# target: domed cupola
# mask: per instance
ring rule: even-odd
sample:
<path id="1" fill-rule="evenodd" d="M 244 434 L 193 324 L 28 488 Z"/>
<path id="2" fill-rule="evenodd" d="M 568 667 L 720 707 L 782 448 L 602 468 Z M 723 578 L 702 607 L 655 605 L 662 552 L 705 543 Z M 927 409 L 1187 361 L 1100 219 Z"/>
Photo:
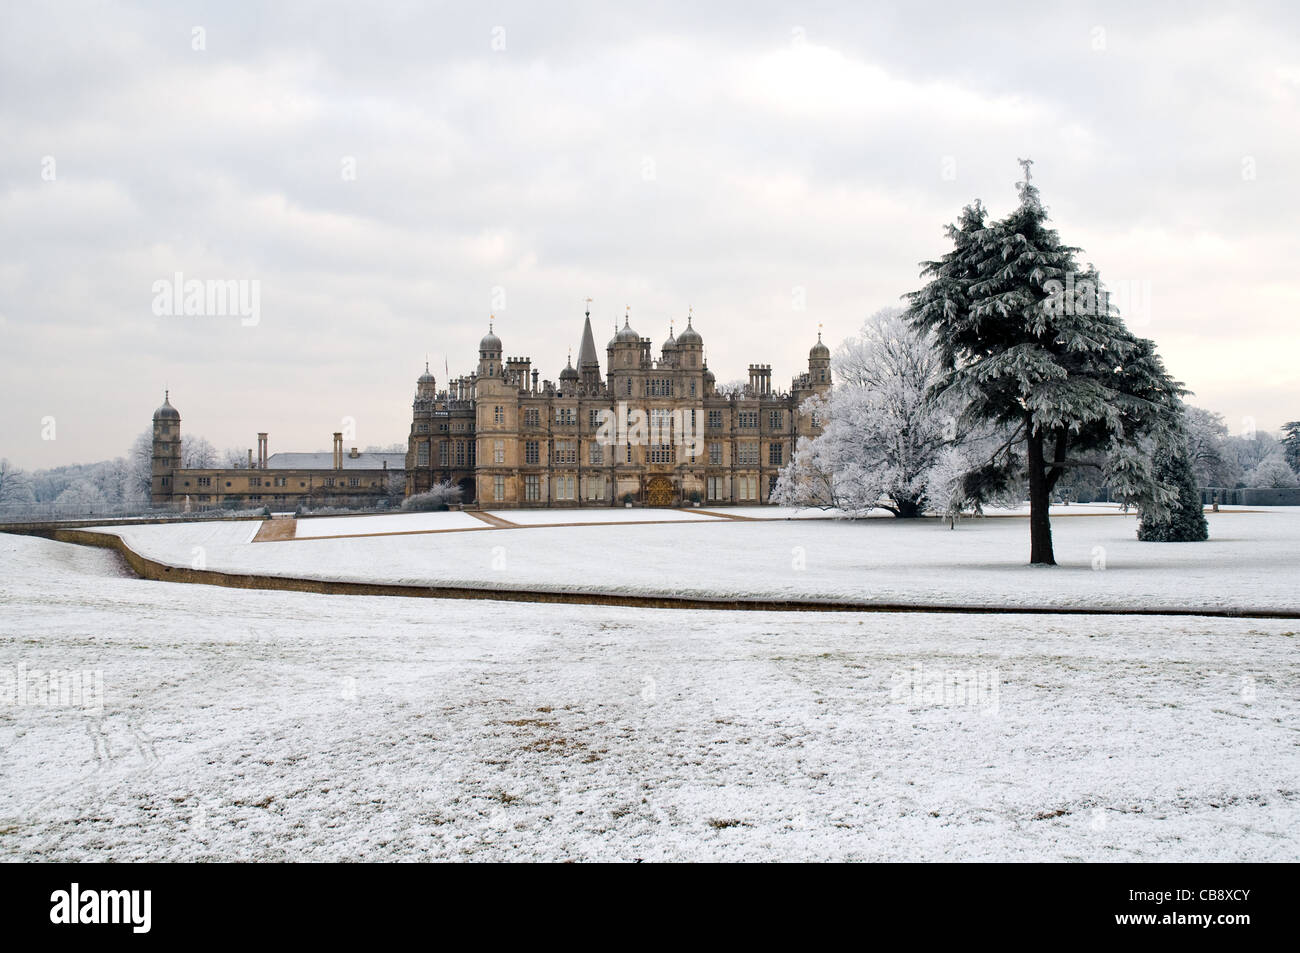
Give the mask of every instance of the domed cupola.
<path id="1" fill-rule="evenodd" d="M 829 360 L 830 356 L 830 349 L 822 342 L 820 329 L 819 331 L 817 343 L 810 349 L 809 356 L 810 361 L 817 360 Z"/>
<path id="2" fill-rule="evenodd" d="M 436 396 L 436 380 L 429 369 L 428 361 L 426 360 L 425 371 L 419 377 L 417 381 L 417 389 L 416 393 L 418 398 L 432 398 Z"/>
<path id="3" fill-rule="evenodd" d="M 579 378 L 578 372 L 571 364 L 571 354 L 565 368 L 560 372 L 560 380 L 563 382 L 576 382 Z"/>
<path id="4" fill-rule="evenodd" d="M 479 348 L 481 352 L 495 352 L 499 355 L 502 349 L 502 343 L 499 337 L 494 334 L 492 322 L 489 326 L 489 332 L 481 339 Z"/>
<path id="5" fill-rule="evenodd" d="M 169 403 L 169 391 L 165 391 L 164 403 L 154 413 L 153 420 L 157 421 L 162 420 L 179 420 L 180 416 L 178 411 Z"/>
<path id="6" fill-rule="evenodd" d="M 502 374 L 501 360 L 502 352 L 502 342 L 494 333 L 492 320 L 490 320 L 488 333 L 481 339 L 479 347 L 479 367 L 478 374 L 480 378 L 500 378 Z"/>
<path id="7" fill-rule="evenodd" d="M 692 324 L 693 316 L 688 314 L 688 326 L 677 339 L 677 345 L 681 347 L 702 347 L 703 343 L 702 336 L 694 329 Z"/>
<path id="8" fill-rule="evenodd" d="M 625 315 L 625 324 L 617 333 L 614 339 L 614 344 L 628 344 L 639 345 L 641 340 L 639 335 L 635 330 L 630 328 L 629 317 Z"/>

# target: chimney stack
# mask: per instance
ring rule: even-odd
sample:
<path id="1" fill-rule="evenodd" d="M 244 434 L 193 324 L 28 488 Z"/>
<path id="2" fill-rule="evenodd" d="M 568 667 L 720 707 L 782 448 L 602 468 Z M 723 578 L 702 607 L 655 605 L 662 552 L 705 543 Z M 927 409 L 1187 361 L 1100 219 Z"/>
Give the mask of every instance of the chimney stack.
<path id="1" fill-rule="evenodd" d="M 268 435 L 265 431 L 258 433 L 258 469 L 267 469 L 268 449 Z"/>
<path id="2" fill-rule="evenodd" d="M 333 467 L 336 471 L 342 469 L 342 432 L 335 432 L 333 435 Z"/>

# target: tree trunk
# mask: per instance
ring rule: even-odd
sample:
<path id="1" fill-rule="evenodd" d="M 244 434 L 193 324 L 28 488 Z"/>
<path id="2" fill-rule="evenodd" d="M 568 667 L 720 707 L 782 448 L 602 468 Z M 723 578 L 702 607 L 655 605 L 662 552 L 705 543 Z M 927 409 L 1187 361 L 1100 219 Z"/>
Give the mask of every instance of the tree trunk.
<path id="1" fill-rule="evenodd" d="M 1031 428 L 1028 439 L 1028 454 L 1031 542 L 1031 565 L 1055 565 L 1049 515 L 1051 485 L 1044 467 L 1044 438 L 1041 432 Z"/>

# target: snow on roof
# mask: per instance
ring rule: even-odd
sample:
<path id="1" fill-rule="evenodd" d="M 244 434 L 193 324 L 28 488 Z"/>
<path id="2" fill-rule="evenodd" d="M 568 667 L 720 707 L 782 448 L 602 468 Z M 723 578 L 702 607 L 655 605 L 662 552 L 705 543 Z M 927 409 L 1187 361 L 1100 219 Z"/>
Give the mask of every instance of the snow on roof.
<path id="1" fill-rule="evenodd" d="M 332 452 L 281 452 L 270 455 L 267 461 L 267 469 L 275 469 L 330 470 L 334 469 L 333 456 Z M 406 453 L 402 452 L 360 452 L 355 458 L 350 456 L 350 451 L 344 451 L 342 458 L 342 467 L 346 470 L 362 469 L 367 470 L 380 470 L 386 467 L 390 470 L 404 470 Z"/>

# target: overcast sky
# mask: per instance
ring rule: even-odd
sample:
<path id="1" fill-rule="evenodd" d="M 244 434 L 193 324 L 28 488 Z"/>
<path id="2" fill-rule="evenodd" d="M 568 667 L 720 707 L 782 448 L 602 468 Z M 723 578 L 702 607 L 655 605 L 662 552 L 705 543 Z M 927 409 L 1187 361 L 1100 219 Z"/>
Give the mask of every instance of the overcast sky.
<path id="1" fill-rule="evenodd" d="M 269 430 L 271 451 L 326 449 L 344 417 L 356 419 L 358 446 L 404 441 L 426 352 L 437 379 L 471 371 L 491 311 L 508 355 L 527 355 L 553 380 L 578 344 L 588 296 L 600 351 L 630 304 L 632 327 L 659 344 L 692 308 L 719 381 L 742 377 L 749 362 L 769 363 L 780 387 L 803 368 L 820 323 L 832 346 L 918 283 L 918 262 L 945 252 L 944 227 L 976 196 L 1000 216 L 1015 202 L 1016 158 L 1028 156 L 1055 225 L 1111 285 L 1133 290 L 1134 330 L 1155 340 L 1170 370 L 1237 431 L 1249 416 L 1264 430 L 1300 416 L 1300 176 L 1300 17 L 1288 4 L 1031 4 L 991 17 L 972 4 L 757 3 L 381 4 L 6 3 L 0 14 L 0 454 L 30 468 L 123 455 L 169 387 L 186 432 L 241 449 Z M 260 282 L 260 318 L 154 315 L 154 282 L 188 278 Z"/>

